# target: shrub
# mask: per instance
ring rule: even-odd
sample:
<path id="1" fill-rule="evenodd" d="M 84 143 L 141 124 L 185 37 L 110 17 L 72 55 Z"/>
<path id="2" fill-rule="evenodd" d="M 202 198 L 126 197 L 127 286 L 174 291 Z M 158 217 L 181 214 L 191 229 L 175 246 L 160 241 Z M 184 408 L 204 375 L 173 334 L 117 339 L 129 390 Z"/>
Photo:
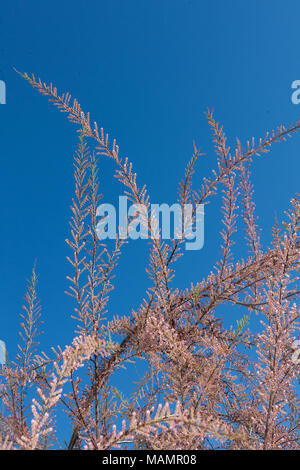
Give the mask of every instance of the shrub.
<path id="1" fill-rule="evenodd" d="M 133 202 L 150 208 L 150 199 L 145 186 L 140 186 L 130 163 L 121 157 L 115 140 L 111 145 L 103 130 L 90 123 L 89 114 L 84 113 L 76 99 L 72 104 L 69 93 L 58 96 L 57 89 L 25 74 L 20 75 L 64 112 L 78 128 L 79 142 L 74 158 L 75 194 L 72 205 L 71 238 L 67 242 L 72 251 L 69 293 L 76 301 L 75 314 L 79 327 L 71 345 L 49 357 L 36 351 L 40 312 L 36 291 L 37 276 L 34 268 L 28 288 L 22 327 L 22 344 L 15 362 L 2 366 L 0 395 L 3 406 L 1 417 L 2 448 L 21 449 L 50 449 L 59 446 L 56 437 L 56 409 L 58 405 L 65 407 L 70 425 L 70 438 L 67 449 L 112 449 L 116 448 L 157 449 L 299 449 L 299 401 L 296 388 L 299 371 L 299 356 L 296 348 L 300 311 L 296 303 L 298 293 L 300 198 L 295 195 L 282 226 L 276 223 L 273 229 L 271 246 L 263 251 L 257 224 L 250 173 L 251 164 L 257 155 L 268 152 L 272 144 L 283 140 L 300 130 L 300 121 L 286 128 L 282 126 L 258 141 L 247 142 L 244 149 L 238 140 L 233 150 L 229 148 L 223 129 L 215 120 L 212 112 L 206 112 L 217 156 L 217 166 L 210 178 L 204 178 L 198 191 L 192 188 L 192 176 L 200 152 L 194 142 L 194 152 L 179 186 L 179 205 L 192 204 L 193 209 L 191 225 L 195 224 L 197 204 L 207 204 L 221 189 L 223 222 L 219 262 L 210 268 L 202 281 L 182 292 L 171 286 L 175 263 L 181 255 L 185 237 L 168 241 L 156 236 L 150 239 L 149 288 L 139 309 L 128 316 L 105 319 L 104 315 L 112 287 L 112 277 L 125 240 L 117 236 L 113 250 L 97 236 L 97 209 L 99 202 L 96 155 L 112 158 L 116 168 L 116 175 Z M 138 359 L 145 363 L 144 375 L 130 398 L 125 398 L 120 391 L 111 385 L 111 379 L 121 366 Z M 246 243 L 248 247 L 247 259 L 235 261 L 232 254 L 233 234 L 237 230 L 237 216 L 244 222 Z M 225 305 L 243 307 L 246 313 L 235 328 L 226 328 L 217 314 L 218 306 Z M 251 312 L 261 324 L 259 333 L 252 333 L 247 326 Z M 88 372 L 88 382 L 82 381 L 81 366 Z M 142 220 L 149 230 L 153 230 L 147 219 Z M 63 395 L 63 388 L 68 385 L 71 392 Z M 91 140 L 94 150 L 90 151 L 86 141 Z"/>

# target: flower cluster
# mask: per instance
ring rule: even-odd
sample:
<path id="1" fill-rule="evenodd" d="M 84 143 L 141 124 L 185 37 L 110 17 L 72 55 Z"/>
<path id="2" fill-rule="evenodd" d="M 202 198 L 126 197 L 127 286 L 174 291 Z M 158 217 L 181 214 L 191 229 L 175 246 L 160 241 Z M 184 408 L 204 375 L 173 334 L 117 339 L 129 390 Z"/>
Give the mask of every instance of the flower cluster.
<path id="1" fill-rule="evenodd" d="M 196 163 L 202 155 L 194 142 L 192 155 L 178 189 L 179 206 L 191 205 L 189 228 L 196 223 L 197 207 L 208 203 L 220 191 L 222 196 L 222 225 L 218 261 L 205 272 L 201 281 L 181 291 L 174 286 L 175 263 L 182 254 L 182 246 L 188 234 L 183 232 L 181 238 L 163 239 L 157 226 L 149 224 L 151 202 L 146 187 L 139 184 L 131 162 L 122 158 L 115 139 L 111 145 L 103 129 L 91 124 L 89 114 L 84 112 L 76 99 L 72 103 L 69 93 L 60 95 L 55 87 L 46 85 L 32 75 L 21 74 L 31 85 L 63 111 L 78 128 L 79 142 L 74 157 L 75 194 L 72 205 L 71 236 L 67 243 L 72 253 L 68 258 L 72 271 L 69 277 L 69 294 L 75 302 L 73 316 L 77 322 L 73 343 L 48 355 L 37 352 L 40 320 L 40 309 L 36 291 L 37 277 L 34 268 L 26 297 L 25 313 L 22 317 L 22 344 L 15 362 L 3 365 L 1 370 L 0 397 L 2 404 L 0 419 L 0 449 L 50 449 L 60 446 L 56 431 L 58 406 L 64 409 L 68 418 L 70 434 L 67 449 L 249 449 L 299 449 L 299 399 L 296 391 L 300 364 L 295 346 L 298 342 L 300 311 L 297 301 L 299 295 L 298 278 L 300 263 L 300 198 L 297 194 L 292 201 L 282 225 L 274 224 L 271 243 L 267 250 L 262 247 L 253 198 L 254 192 L 250 179 L 252 166 L 256 156 L 268 152 L 274 143 L 283 141 L 300 130 L 300 121 L 286 128 L 281 126 L 257 141 L 247 142 L 244 149 L 239 141 L 230 149 L 223 128 L 216 122 L 212 111 L 207 116 L 217 157 L 217 164 L 210 177 L 203 179 L 199 189 L 193 189 L 192 179 Z M 97 236 L 97 208 L 100 200 L 97 157 L 109 157 L 115 164 L 117 180 L 125 187 L 125 194 L 135 204 L 146 208 L 142 218 L 146 229 L 154 232 L 149 241 L 149 287 L 139 307 L 124 317 L 110 315 L 108 303 L 112 289 L 114 272 L 126 240 L 117 236 L 113 248 Z M 144 369 L 130 396 L 126 397 L 111 382 L 120 369 L 141 361 Z M 218 312 L 226 307 L 230 310 L 237 306 L 246 312 L 236 327 L 226 327 Z M 241 238 L 245 239 L 246 254 L 244 259 L 235 260 L 232 247 Z M 239 217 L 245 228 L 245 237 L 237 237 Z M 257 320 L 256 333 L 251 332 L 250 324 Z M 87 144 L 87 138 L 95 145 L 92 152 Z"/>

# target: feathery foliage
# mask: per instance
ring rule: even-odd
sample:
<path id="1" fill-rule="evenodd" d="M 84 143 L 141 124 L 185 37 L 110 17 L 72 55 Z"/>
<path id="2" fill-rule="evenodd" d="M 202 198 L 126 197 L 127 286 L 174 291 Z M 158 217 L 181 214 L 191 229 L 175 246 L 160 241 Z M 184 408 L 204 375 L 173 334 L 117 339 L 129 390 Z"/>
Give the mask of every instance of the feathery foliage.
<path id="1" fill-rule="evenodd" d="M 299 400 L 296 387 L 299 376 L 299 361 L 293 361 L 293 345 L 299 334 L 300 307 L 297 303 L 298 294 L 300 197 L 295 195 L 282 226 L 274 225 L 271 246 L 264 251 L 261 245 L 251 182 L 251 167 L 256 156 L 269 152 L 273 144 L 285 140 L 300 130 L 300 121 L 287 127 L 281 126 L 257 141 L 253 139 L 243 147 L 238 139 L 234 148 L 229 148 L 224 131 L 209 110 L 207 116 L 217 157 L 217 164 L 210 177 L 204 178 L 198 190 L 193 188 L 192 178 L 197 160 L 202 155 L 194 142 L 192 155 L 178 189 L 178 201 L 180 205 L 192 204 L 191 225 L 195 223 L 197 204 L 207 204 L 220 190 L 222 195 L 222 228 L 218 262 L 203 274 L 203 280 L 181 291 L 172 285 L 176 260 L 183 255 L 182 246 L 186 233 L 181 239 L 163 240 L 157 226 L 149 224 L 150 197 L 145 186 L 140 184 L 129 160 L 121 157 L 115 139 L 111 144 L 103 129 L 90 122 L 90 117 L 68 93 L 59 95 L 56 88 L 24 73 L 22 77 L 63 112 L 77 127 L 79 142 L 74 157 L 75 193 L 71 208 L 70 239 L 66 241 L 72 253 L 68 258 L 71 268 L 68 293 L 74 300 L 74 318 L 77 323 L 73 344 L 48 355 L 36 352 L 40 313 L 36 290 L 37 277 L 34 269 L 27 293 L 20 352 L 14 363 L 3 365 L 1 370 L 0 397 L 2 404 L 0 445 L 2 449 L 49 449 L 61 446 L 56 437 L 56 408 L 62 406 L 69 420 L 70 438 L 66 448 L 71 449 L 112 449 L 116 448 L 155 449 L 299 449 Z M 103 157 L 113 159 L 116 177 L 133 203 L 146 205 L 148 213 L 141 216 L 145 227 L 151 231 L 148 273 L 149 287 L 139 308 L 123 317 L 111 317 L 108 304 L 114 275 L 125 239 L 117 236 L 113 250 L 96 236 L 97 210 L 100 198 L 97 166 Z M 130 396 L 124 396 L 121 390 L 111 385 L 111 380 L 119 369 L 138 360 L 144 363 L 144 372 Z M 234 329 L 225 327 L 218 315 L 218 306 L 241 306 L 246 311 Z M 236 238 L 238 216 L 244 222 L 247 259 L 234 260 L 232 250 Z M 260 323 L 259 333 L 254 334 L 248 329 L 250 317 Z M 82 366 L 87 373 L 87 379 L 83 384 L 81 370 Z M 122 339 L 118 342 L 112 339 L 117 336 Z M 68 383 L 68 393 L 63 392 Z"/>

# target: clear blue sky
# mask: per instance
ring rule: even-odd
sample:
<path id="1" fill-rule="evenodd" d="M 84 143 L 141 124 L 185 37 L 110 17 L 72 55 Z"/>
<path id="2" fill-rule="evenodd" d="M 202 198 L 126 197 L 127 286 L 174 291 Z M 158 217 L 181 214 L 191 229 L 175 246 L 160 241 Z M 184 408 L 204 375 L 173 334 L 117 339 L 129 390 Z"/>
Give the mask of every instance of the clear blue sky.
<path id="1" fill-rule="evenodd" d="M 7 89 L 7 105 L 0 105 L 1 139 L 0 207 L 1 219 L 0 242 L 0 338 L 7 343 L 10 358 L 15 357 L 19 317 L 27 278 L 36 258 L 45 334 L 41 340 L 43 349 L 48 352 L 51 344 L 64 346 L 72 339 L 75 322 L 69 318 L 73 307 L 72 300 L 64 294 L 67 286 L 66 275 L 70 272 L 66 257 L 70 252 L 64 240 L 70 235 L 68 224 L 73 187 L 72 156 L 77 142 L 75 127 L 60 113 L 13 71 L 13 67 L 52 82 L 62 91 L 69 91 L 91 115 L 119 144 L 121 153 L 132 161 L 141 185 L 147 183 L 153 202 L 175 203 L 178 182 L 191 155 L 193 138 L 206 154 L 198 166 L 194 182 L 196 187 L 217 163 L 204 113 L 207 107 L 214 108 L 216 118 L 223 124 L 231 144 L 237 136 L 243 142 L 253 136 L 259 137 L 278 125 L 296 121 L 300 114 L 300 107 L 291 103 L 291 83 L 300 78 L 299 38 L 300 4 L 298 0 L 147 0 L 29 1 L 2 1 L 0 12 L 0 79 L 5 81 Z M 263 243 L 268 244 L 275 213 L 280 220 L 293 195 L 299 191 L 300 134 L 288 142 L 274 146 L 272 153 L 258 159 L 254 166 L 253 181 L 256 187 L 257 214 L 265 232 Z M 134 241 L 124 250 L 110 307 L 111 314 L 126 314 L 138 306 L 148 285 L 145 264 L 148 259 L 146 242 Z M 219 242 L 220 212 L 217 203 L 212 203 L 205 211 L 205 247 L 199 252 L 189 252 L 179 261 L 174 286 L 185 287 L 202 279 L 218 256 L 216 249 Z M 101 189 L 105 202 L 113 203 L 124 189 L 113 180 L 113 162 L 102 160 L 100 166 Z M 227 319 L 232 324 L 240 316 L 226 311 Z"/>

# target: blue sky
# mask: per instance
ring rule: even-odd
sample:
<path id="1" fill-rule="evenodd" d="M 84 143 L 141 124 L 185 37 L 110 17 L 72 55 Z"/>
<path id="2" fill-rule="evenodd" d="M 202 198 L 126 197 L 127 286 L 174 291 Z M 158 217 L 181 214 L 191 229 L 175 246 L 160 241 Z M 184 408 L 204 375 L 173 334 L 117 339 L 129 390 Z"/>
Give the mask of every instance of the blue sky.
<path id="1" fill-rule="evenodd" d="M 198 0 L 104 0 L 39 2 L 10 0 L 0 6 L 0 79 L 6 82 L 7 104 L 0 105 L 1 139 L 0 207 L 1 219 L 0 244 L 0 339 L 6 341 L 10 357 L 14 357 L 17 350 L 19 316 L 27 279 L 36 258 L 45 335 L 41 338 L 42 348 L 47 352 L 52 344 L 64 346 L 72 339 L 75 323 L 70 317 L 73 307 L 72 300 L 63 293 L 67 287 L 66 276 L 70 271 L 66 258 L 70 253 L 65 241 L 69 234 L 70 205 L 73 194 L 72 156 L 77 143 L 75 127 L 60 113 L 14 72 L 13 68 L 39 76 L 44 81 L 54 83 L 60 91 L 69 91 L 119 145 L 121 154 L 128 157 L 133 163 L 140 185 L 147 184 L 152 202 L 173 204 L 176 200 L 178 183 L 193 149 L 193 138 L 206 154 L 199 162 L 194 180 L 195 188 L 199 187 L 203 176 L 208 176 L 216 161 L 204 112 L 208 107 L 214 109 L 216 118 L 222 123 L 231 145 L 238 136 L 242 143 L 253 136 L 260 137 L 278 125 L 291 123 L 299 118 L 300 106 L 291 103 L 292 81 L 300 79 L 299 38 L 300 3 L 296 0 L 213 0 L 209 2 Z M 294 193 L 299 192 L 300 134 L 289 141 L 275 146 L 272 153 L 257 159 L 253 168 L 257 214 L 264 232 L 263 243 L 268 245 L 275 214 L 280 220 Z M 117 272 L 116 289 L 110 304 L 110 314 L 126 314 L 138 307 L 149 284 L 145 270 L 148 258 L 147 245 L 144 241 L 133 241 L 125 249 Z M 189 251 L 178 263 L 174 285 L 183 288 L 202 279 L 218 257 L 220 220 L 219 199 L 205 209 L 205 247 L 198 252 Z M 114 203 L 123 190 L 113 177 L 113 163 L 101 159 L 99 173 L 104 202 Z M 231 324 L 242 315 L 228 311 L 219 313 Z"/>

